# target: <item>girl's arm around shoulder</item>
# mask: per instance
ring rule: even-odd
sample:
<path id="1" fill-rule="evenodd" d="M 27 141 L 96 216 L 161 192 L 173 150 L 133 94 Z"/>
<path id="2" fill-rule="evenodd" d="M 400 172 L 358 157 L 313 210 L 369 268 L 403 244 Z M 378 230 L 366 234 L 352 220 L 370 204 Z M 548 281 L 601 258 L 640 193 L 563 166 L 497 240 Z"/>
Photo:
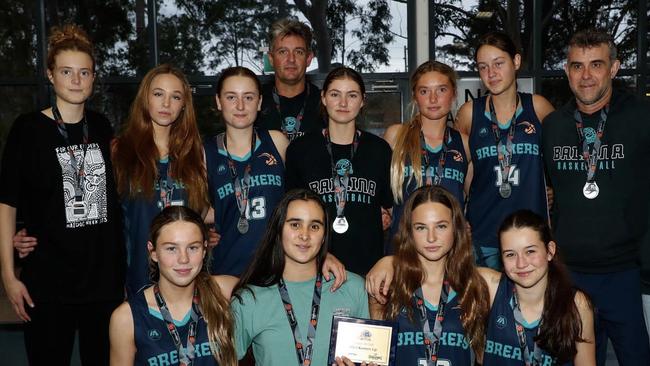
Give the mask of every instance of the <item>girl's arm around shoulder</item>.
<path id="1" fill-rule="evenodd" d="M 286 161 L 286 151 L 289 144 L 289 141 L 286 137 L 281 131 L 273 130 L 269 130 L 269 133 L 275 146 L 279 153 L 283 161 Z"/>
<path id="2" fill-rule="evenodd" d="M 212 276 L 212 280 L 217 283 L 220 289 L 222 294 L 225 298 L 229 300 L 232 296 L 232 292 L 239 280 L 238 278 L 233 276 L 227 275 L 216 275 Z"/>
<path id="3" fill-rule="evenodd" d="M 398 134 L 403 125 L 401 124 L 393 124 L 388 127 L 384 133 L 383 138 L 389 145 L 392 149 L 394 149 Z"/>
<path id="4" fill-rule="evenodd" d="M 537 117 L 540 122 L 541 123 L 545 117 L 549 114 L 554 111 L 554 107 L 551 104 L 546 98 L 542 96 L 537 94 L 533 94 L 533 101 L 532 99 L 534 109 Z"/>
<path id="5" fill-rule="evenodd" d="M 583 341 L 576 343 L 576 347 L 577 353 L 574 359 L 574 365 L 579 366 L 596 365 L 595 350 L 595 340 L 594 321 L 593 308 L 590 301 L 584 293 L 580 291 L 576 291 L 574 300 L 580 316 L 582 325 L 582 330 L 581 337 Z"/>
<path id="6" fill-rule="evenodd" d="M 454 127 L 459 131 L 464 134 L 469 136 L 471 131 L 472 122 L 472 118 L 473 104 L 472 100 L 469 100 L 462 105 L 459 109 L 457 113 L 456 119 L 454 123 Z"/>
<path id="7" fill-rule="evenodd" d="M 478 267 L 477 270 L 482 277 L 485 281 L 490 295 L 490 305 L 492 305 L 494 301 L 495 297 L 502 274 L 492 269 L 484 267 Z"/>
<path id="8" fill-rule="evenodd" d="M 109 327 L 110 349 L 110 366 L 126 365 L 130 365 L 134 364 L 136 349 L 134 335 L 134 331 L 133 318 L 130 306 L 127 302 L 124 302 L 114 311 L 111 317 Z"/>

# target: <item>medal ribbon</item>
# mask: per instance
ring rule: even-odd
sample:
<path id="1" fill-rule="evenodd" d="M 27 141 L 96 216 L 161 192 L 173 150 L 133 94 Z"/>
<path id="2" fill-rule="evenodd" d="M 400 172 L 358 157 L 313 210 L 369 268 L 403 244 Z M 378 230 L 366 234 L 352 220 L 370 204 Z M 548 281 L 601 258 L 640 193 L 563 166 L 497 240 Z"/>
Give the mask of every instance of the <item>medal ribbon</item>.
<path id="1" fill-rule="evenodd" d="M 304 113 L 310 92 L 310 84 L 307 82 L 305 82 L 306 93 L 304 101 L 302 106 L 297 116 L 295 117 L 297 122 L 296 123 L 295 130 L 297 133 L 300 129 L 301 122 L 304 116 Z M 280 97 L 275 86 L 274 86 L 272 90 L 272 95 L 275 106 L 277 111 L 280 116 L 281 120 L 285 120 L 281 112 Z M 289 139 L 288 132 L 283 124 L 281 124 L 282 133 Z M 294 134 L 290 137 L 290 141 L 294 139 L 298 135 Z"/>
<path id="2" fill-rule="evenodd" d="M 516 289 L 513 289 L 513 295 L 511 300 L 511 304 L 515 321 L 515 326 L 520 346 L 523 352 L 524 361 L 526 366 L 537 366 L 541 365 L 542 350 L 535 341 L 532 358 L 531 361 L 530 351 L 526 341 L 526 336 L 523 324 L 524 324 L 525 320 L 521 312 L 516 291 Z M 537 332 L 537 335 L 539 335 L 542 323 L 540 322 Z"/>
<path id="3" fill-rule="evenodd" d="M 227 138 L 225 133 L 222 133 L 217 136 L 217 143 L 218 149 L 222 149 L 226 151 L 230 173 L 233 183 L 237 205 L 240 213 L 239 220 L 246 220 L 246 209 L 248 205 L 248 199 L 250 184 L 250 177 L 252 169 L 252 163 L 256 142 L 256 131 L 253 130 L 251 142 L 251 146 L 250 155 L 247 161 L 244 169 L 243 178 L 239 179 L 237 170 L 234 162 L 227 148 Z"/>
<path id="4" fill-rule="evenodd" d="M 431 331 L 424 298 L 423 292 L 421 287 L 417 289 L 414 295 L 416 307 L 419 313 L 424 335 L 425 350 L 427 362 L 427 366 L 435 366 L 437 362 L 437 356 L 440 345 L 440 341 L 443 327 L 442 324 L 445 314 L 445 307 L 447 303 L 450 290 L 449 282 L 445 280 L 442 285 L 436 318 L 434 324 L 433 331 Z"/>
<path id="5" fill-rule="evenodd" d="M 169 159 L 167 164 L 165 177 L 159 175 L 158 179 L 160 192 L 160 205 L 161 210 L 165 208 L 170 206 L 173 198 L 174 186 L 173 180 L 170 173 L 171 167 L 171 159 Z"/>
<path id="6" fill-rule="evenodd" d="M 321 131 L 327 142 L 326 147 L 330 158 L 333 181 L 335 189 L 335 201 L 337 212 L 337 217 L 344 217 L 344 213 L 347 197 L 347 192 L 349 184 L 349 178 L 350 172 L 346 170 L 344 176 L 340 177 L 337 172 L 332 150 L 332 145 L 328 129 L 326 128 Z M 349 159 L 351 164 L 359 144 L 359 138 L 361 135 L 361 130 L 355 130 L 354 138 Z"/>
<path id="7" fill-rule="evenodd" d="M 448 149 L 449 131 L 449 127 L 445 127 L 445 133 L 442 142 L 442 146 L 438 161 L 438 165 L 435 170 L 430 164 L 424 134 L 420 130 L 420 139 L 421 153 L 425 168 L 426 185 L 429 186 L 433 185 L 437 186 L 441 184 Z"/>
<path id="8" fill-rule="evenodd" d="M 52 107 L 52 112 L 57 124 L 57 128 L 60 134 L 63 138 L 67 146 L 67 150 L 70 158 L 70 162 L 74 172 L 75 194 L 75 201 L 83 201 L 85 173 L 85 160 L 87 149 L 87 145 L 89 140 L 88 133 L 88 126 L 85 112 L 82 124 L 83 137 L 82 138 L 82 145 L 83 152 L 81 164 L 78 163 L 71 146 L 68 133 L 67 128 L 55 103 Z"/>
<path id="9" fill-rule="evenodd" d="M 307 342 L 306 347 L 302 342 L 302 337 L 297 325 L 297 321 L 284 279 L 280 279 L 278 288 L 287 316 L 293 334 L 299 366 L 307 366 L 311 364 L 313 349 L 313 345 L 317 329 L 320 305 L 322 285 L 322 276 L 319 272 L 315 281 L 310 318 L 308 329 Z"/>
<path id="10" fill-rule="evenodd" d="M 594 182 L 597 169 L 597 164 L 605 126 L 608 114 L 609 106 L 608 104 L 605 108 L 601 109 L 600 120 L 598 124 L 594 143 L 592 149 L 589 148 L 589 144 L 586 139 L 584 133 L 584 126 L 582 116 L 582 114 L 576 109 L 574 113 L 574 117 L 576 124 L 576 128 L 579 138 L 579 142 L 582 146 L 583 158 L 587 167 L 587 182 L 592 183 Z"/>
<path id="11" fill-rule="evenodd" d="M 489 99 L 490 117 L 494 137 L 497 147 L 498 159 L 501 172 L 502 184 L 507 184 L 512 161 L 513 152 L 513 141 L 516 124 L 516 119 L 519 102 L 519 95 L 517 92 L 516 97 L 515 110 L 511 119 L 505 147 L 505 149 L 501 140 L 500 130 L 498 123 L 496 112 L 491 95 Z"/>
<path id="12" fill-rule="evenodd" d="M 196 287 L 195 287 L 192 301 L 191 314 L 190 312 L 191 319 L 188 332 L 186 347 L 183 347 L 180 338 L 179 334 L 170 312 L 161 293 L 157 284 L 155 284 L 153 288 L 155 298 L 161 314 L 167 326 L 167 328 L 178 352 L 179 365 L 184 366 L 191 366 L 195 357 L 195 342 L 197 331 L 197 326 L 200 312 L 199 309 L 199 295 Z"/>

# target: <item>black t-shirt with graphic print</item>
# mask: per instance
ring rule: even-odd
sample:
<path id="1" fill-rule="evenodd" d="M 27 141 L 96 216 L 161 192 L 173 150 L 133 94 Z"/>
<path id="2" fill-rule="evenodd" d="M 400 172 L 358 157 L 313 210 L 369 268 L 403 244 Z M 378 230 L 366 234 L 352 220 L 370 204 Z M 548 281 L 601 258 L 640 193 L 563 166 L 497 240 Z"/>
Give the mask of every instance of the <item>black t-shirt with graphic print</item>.
<path id="1" fill-rule="evenodd" d="M 58 129 L 56 122 L 39 112 L 19 116 L 11 128 L 3 154 L 0 175 L 0 202 L 16 208 L 22 219 L 29 235 L 37 237 L 38 244 L 22 263 L 21 278 L 35 302 L 84 303 L 99 301 L 118 301 L 123 299 L 125 267 L 125 248 L 121 232 L 121 219 L 110 160 L 110 143 L 112 132 L 109 122 L 101 115 L 87 110 L 86 116 L 88 125 L 88 144 L 83 144 L 83 123 L 66 124 L 70 144 L 68 145 Z M 76 190 L 75 172 L 83 165 L 85 173 L 82 191 Z M 75 192 L 83 192 L 81 201 L 75 198 Z M 73 163 L 76 159 L 77 167 L 73 170 Z M 71 160 L 70 153 L 76 158 Z"/>
<path id="2" fill-rule="evenodd" d="M 364 276 L 383 254 L 383 235 L 381 219 L 381 207 L 390 208 L 392 204 L 392 194 L 390 188 L 390 171 L 391 149 L 384 140 L 368 132 L 361 132 L 358 147 L 351 162 L 352 171 L 344 214 L 349 224 L 349 229 L 343 234 L 335 233 L 330 227 L 331 237 L 330 252 L 335 256 L 351 271 Z M 305 135 L 292 142 L 288 148 L 286 160 L 286 186 L 288 190 L 294 188 L 308 188 L 318 193 L 328 208 L 328 214 L 331 221 L 336 218 L 336 205 L 330 157 L 326 147 L 327 142 L 322 133 L 318 132 Z M 331 144 L 335 165 L 346 165 L 343 160 L 350 160 L 352 145 L 343 145 Z"/>

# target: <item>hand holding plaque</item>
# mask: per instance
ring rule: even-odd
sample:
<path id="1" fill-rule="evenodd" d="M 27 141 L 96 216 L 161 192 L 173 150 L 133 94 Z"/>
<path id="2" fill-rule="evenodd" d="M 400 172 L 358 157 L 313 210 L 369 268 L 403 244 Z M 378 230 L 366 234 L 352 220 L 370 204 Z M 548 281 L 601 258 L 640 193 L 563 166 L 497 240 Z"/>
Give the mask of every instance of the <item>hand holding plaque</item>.
<path id="1" fill-rule="evenodd" d="M 394 364 L 394 359 L 397 334 L 397 327 L 394 322 L 365 319 L 346 317 L 334 316 L 333 320 L 328 364 L 336 363 L 336 357 L 346 357 L 354 363 L 370 362 L 384 366 L 390 366 Z"/>

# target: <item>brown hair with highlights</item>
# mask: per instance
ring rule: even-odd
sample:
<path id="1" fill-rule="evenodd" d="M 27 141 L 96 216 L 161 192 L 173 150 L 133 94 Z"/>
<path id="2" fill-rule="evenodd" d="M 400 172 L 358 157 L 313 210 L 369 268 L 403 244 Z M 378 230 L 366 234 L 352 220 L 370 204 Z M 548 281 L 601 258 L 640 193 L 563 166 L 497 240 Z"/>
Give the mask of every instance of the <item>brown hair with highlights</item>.
<path id="1" fill-rule="evenodd" d="M 458 301 L 461 311 L 461 322 L 467 339 L 478 359 L 482 359 L 484 349 L 486 328 L 490 304 L 487 285 L 475 267 L 470 235 L 466 229 L 467 225 L 462 208 L 453 195 L 443 188 L 438 186 L 424 186 L 413 192 L 405 204 L 395 242 L 394 270 L 395 276 L 391 289 L 392 293 L 384 310 L 384 317 L 390 319 L 396 319 L 402 310 L 406 308 L 409 319 L 414 320 L 413 300 L 413 294 L 421 285 L 425 278 L 425 274 L 415 246 L 415 241 L 413 237 L 412 218 L 413 211 L 420 205 L 431 202 L 440 203 L 451 210 L 451 222 L 454 233 L 454 241 L 445 261 L 445 275 L 451 287 L 460 296 Z"/>

